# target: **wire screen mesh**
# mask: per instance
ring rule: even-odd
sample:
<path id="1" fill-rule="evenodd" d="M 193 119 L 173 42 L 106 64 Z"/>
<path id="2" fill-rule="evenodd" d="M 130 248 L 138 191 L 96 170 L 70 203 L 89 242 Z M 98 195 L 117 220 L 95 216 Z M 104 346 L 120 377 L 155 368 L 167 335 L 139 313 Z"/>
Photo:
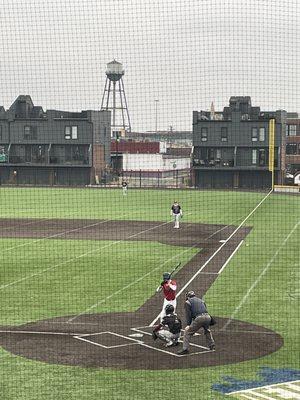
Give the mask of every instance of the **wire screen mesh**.
<path id="1" fill-rule="evenodd" d="M 299 37 L 300 12 L 298 0 L 251 0 L 153 1 L 80 1 L 2 0 L 0 10 L 1 26 L 0 99 L 0 379 L 0 398 L 4 400 L 66 399 L 83 400 L 110 399 L 220 399 L 228 397 L 243 399 L 300 399 L 299 337 L 299 266 L 300 108 Z"/>

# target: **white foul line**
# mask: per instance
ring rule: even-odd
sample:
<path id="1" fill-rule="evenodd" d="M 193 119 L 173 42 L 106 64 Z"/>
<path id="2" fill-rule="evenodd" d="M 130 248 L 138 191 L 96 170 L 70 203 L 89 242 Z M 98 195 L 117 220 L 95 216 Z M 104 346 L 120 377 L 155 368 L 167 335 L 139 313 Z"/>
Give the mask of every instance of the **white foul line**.
<path id="1" fill-rule="evenodd" d="M 183 357 L 190 356 L 207 353 L 210 352 L 214 352 L 214 350 L 211 350 L 206 347 L 192 343 L 190 343 L 190 346 L 193 346 L 202 349 L 202 351 L 198 351 L 184 355 L 180 355 L 176 353 L 171 352 L 167 350 L 165 350 L 149 345 L 148 345 L 141 341 L 140 345 L 151 349 L 156 351 L 161 352 L 177 357 Z M 138 328 L 131 328 L 131 330 L 151 336 L 151 333 L 150 333 L 141 329 L 145 328 L 149 328 L 147 327 L 140 327 Z M 180 339 L 179 342 L 183 342 Z"/>
<path id="2" fill-rule="evenodd" d="M 116 291 L 108 296 L 95 303 L 88 308 L 82 312 L 67 320 L 68 323 L 73 323 L 74 320 L 90 311 L 111 298 L 132 286 L 143 280 L 152 273 L 173 259 L 176 258 L 185 253 L 196 247 L 197 247 L 198 243 L 197 243 L 192 246 L 173 256 L 158 266 L 136 280 L 121 288 Z M 228 227 L 230 225 L 223 227 L 216 231 L 206 238 L 205 240 L 207 240 L 213 236 L 217 233 Z"/>
<path id="3" fill-rule="evenodd" d="M 66 260 L 40 271 L 19 279 L 15 281 L 5 285 L 0 286 L 0 290 L 6 289 L 5 288 L 16 284 L 26 280 L 35 276 L 37 276 L 54 269 L 61 265 L 67 264 L 83 257 L 84 257 L 89 254 L 95 253 L 105 248 L 110 247 L 116 244 L 118 244 L 122 242 L 149 231 L 172 222 L 168 221 L 170 222 L 165 222 L 137 233 L 120 240 L 114 241 L 106 245 L 79 255 L 70 259 Z M 40 239 L 43 240 L 45 239 Z"/>
<path id="4" fill-rule="evenodd" d="M 104 303 L 111 298 L 132 286 L 133 286 L 144 279 L 152 273 L 160 268 L 172 260 L 196 247 L 198 244 L 197 242 L 196 244 L 171 257 L 167 260 L 144 275 L 136 280 L 124 286 L 108 296 L 107 296 L 91 306 L 87 309 L 71 318 L 70 318 L 65 322 L 69 323 L 83 325 L 93 325 L 98 326 L 98 324 L 90 324 L 87 322 L 80 323 L 72 322 L 80 316 L 83 315 L 91 310 Z M 204 240 L 207 240 L 219 232 L 225 229 L 231 225 L 227 225 L 227 226 L 221 228 L 213 233 Z M 216 274 L 218 273 L 213 273 Z"/>
<path id="5" fill-rule="evenodd" d="M 243 244 L 243 240 L 241 240 L 237 247 L 235 249 L 231 254 L 224 264 L 223 264 L 222 268 L 218 271 L 218 274 L 221 274 L 231 259 L 239 249 L 242 244 Z"/>
<path id="6" fill-rule="evenodd" d="M 182 288 L 178 293 L 176 297 L 180 297 L 179 296 L 190 284 L 201 272 L 205 267 L 219 252 L 227 243 L 239 230 L 243 225 L 257 209 L 269 196 L 272 192 L 272 189 L 258 204 L 244 219 L 240 224 L 225 241 L 221 245 L 212 255 L 199 269 L 192 277 Z M 148 325 L 153 326 L 160 316 L 160 312 L 157 317 Z"/>
<path id="7" fill-rule="evenodd" d="M 155 271 L 159 269 L 164 265 L 175 258 L 178 258 L 178 256 L 183 254 L 191 250 L 191 248 L 195 247 L 196 245 L 193 246 L 188 248 L 182 251 L 182 252 L 171 257 L 147 273 L 140 277 L 136 280 L 126 285 L 109 295 L 95 303 L 88 308 L 86 309 L 82 312 L 67 320 L 67 323 L 73 323 L 74 320 L 90 311 L 95 308 L 104 303 L 111 298 L 134 285 L 143 280 L 148 276 L 152 274 Z"/>
<path id="8" fill-rule="evenodd" d="M 91 340 L 85 339 L 85 337 L 90 336 L 100 335 L 104 333 L 106 333 L 114 335 L 137 343 L 134 343 L 153 350 L 177 357 L 186 357 L 186 355 L 178 355 L 178 354 L 149 345 L 147 345 L 144 341 L 127 336 L 115 333 L 116 332 L 105 331 L 107 332 L 101 332 L 90 335 L 87 334 L 74 336 L 75 339 L 83 340 L 84 341 L 97 346 L 108 349 L 128 346 L 133 344 L 125 344 L 121 345 L 107 346 L 94 342 Z M 209 352 L 213 352 L 211 350 L 205 347 L 195 344 L 191 343 L 191 346 L 195 346 L 204 350 L 188 354 L 189 356 L 194 355 L 201 354 Z M 142 332 L 147 335 L 151 335 L 150 333 L 146 332 L 140 331 L 139 328 L 131 328 L 132 331 Z"/>
<path id="9" fill-rule="evenodd" d="M 149 328 L 149 326 L 143 326 L 145 327 L 140 327 L 132 328 L 130 329 L 136 332 L 150 336 L 152 336 L 152 333 L 146 331 L 145 328 Z M 204 350 L 208 350 L 212 352 L 209 348 L 201 345 L 199 345 L 195 343 L 190 343 L 190 345 L 195 347 L 200 348 Z M 193 336 L 201 336 L 201 334 L 197 333 Z M 181 342 L 183 341 L 179 339 L 178 341 Z M 180 330 L 183 332 L 184 332 L 184 329 Z"/>
<path id="10" fill-rule="evenodd" d="M 200 268 L 191 278 L 181 289 L 178 293 L 176 297 L 178 298 L 180 295 L 190 284 L 202 271 L 207 265 L 215 256 L 222 248 L 232 236 L 230 235 L 229 237 L 211 256 Z M 151 322 L 149 326 L 153 326 L 155 323 L 159 318 L 161 313 L 159 313 L 157 317 Z M 240 242 L 239 246 L 241 244 Z"/>
<path id="11" fill-rule="evenodd" d="M 255 281 L 248 290 L 246 294 L 244 296 L 240 303 L 233 312 L 228 320 L 222 328 L 221 331 L 224 331 L 229 325 L 232 321 L 235 316 L 246 301 L 252 291 L 257 285 L 268 270 L 277 256 L 281 250 L 285 245 L 300 223 L 300 219 L 294 226 L 290 232 L 283 241 L 275 253 L 266 266 Z"/>
<path id="12" fill-rule="evenodd" d="M 15 330 L 0 330 L 0 334 L 24 334 L 43 335 L 56 335 L 71 336 L 78 335 L 78 333 L 74 333 L 58 332 L 37 331 Z"/>

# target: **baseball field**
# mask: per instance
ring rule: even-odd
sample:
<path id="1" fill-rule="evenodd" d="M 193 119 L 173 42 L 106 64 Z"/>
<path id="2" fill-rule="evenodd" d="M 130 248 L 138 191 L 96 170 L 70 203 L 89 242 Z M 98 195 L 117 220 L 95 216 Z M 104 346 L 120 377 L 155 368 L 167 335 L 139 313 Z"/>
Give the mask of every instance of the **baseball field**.
<path id="1" fill-rule="evenodd" d="M 129 190 L 125 197 L 120 189 L 71 189 L 21 188 L 1 188 L 0 243 L 1 254 L 0 275 L 0 398 L 7 400 L 67 399 L 80 400 L 113 399 L 220 399 L 232 396 L 238 398 L 300 399 L 299 330 L 300 262 L 299 258 L 300 204 L 298 195 L 247 192 L 180 190 Z M 190 354 L 177 356 L 178 348 L 165 349 L 162 343 L 152 342 L 151 327 L 159 315 L 163 299 L 155 290 L 161 281 L 163 272 L 171 270 L 180 260 L 181 264 L 174 276 L 178 285 L 178 313 L 184 321 L 183 305 L 185 290 L 193 290 L 204 298 L 211 314 L 218 320 L 212 330 L 216 343 L 216 350 L 210 352 L 201 333 L 193 338 Z M 295 397 L 280 397 L 280 393 L 241 393 L 245 388 L 262 387 L 261 371 L 268 371 L 268 380 L 264 384 L 289 382 Z M 169 209 L 174 200 L 178 200 L 183 208 L 183 216 L 178 230 L 174 229 Z"/>

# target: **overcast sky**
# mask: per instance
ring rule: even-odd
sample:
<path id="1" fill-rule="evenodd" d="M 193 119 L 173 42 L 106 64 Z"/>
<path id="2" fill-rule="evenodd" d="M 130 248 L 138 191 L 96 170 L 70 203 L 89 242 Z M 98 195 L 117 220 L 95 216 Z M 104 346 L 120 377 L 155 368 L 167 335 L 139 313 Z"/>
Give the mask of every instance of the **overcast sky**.
<path id="1" fill-rule="evenodd" d="M 106 0 L 61 0 L 57 1 L 29 0 L 0 0 L 0 53 L 0 104 L 7 109 L 19 94 L 30 94 L 35 105 L 40 105 L 45 109 L 60 109 L 70 111 L 100 108 L 105 79 L 106 64 L 114 58 L 123 63 L 125 70 L 124 82 L 133 130 L 155 130 L 155 99 L 158 99 L 158 129 L 166 130 L 171 125 L 176 129 L 192 130 L 192 110 L 210 109 L 210 103 L 214 102 L 216 110 L 222 110 L 231 95 L 251 95 L 253 105 L 260 106 L 264 110 L 285 109 L 289 111 L 300 111 L 300 9 L 299 0 Z"/>

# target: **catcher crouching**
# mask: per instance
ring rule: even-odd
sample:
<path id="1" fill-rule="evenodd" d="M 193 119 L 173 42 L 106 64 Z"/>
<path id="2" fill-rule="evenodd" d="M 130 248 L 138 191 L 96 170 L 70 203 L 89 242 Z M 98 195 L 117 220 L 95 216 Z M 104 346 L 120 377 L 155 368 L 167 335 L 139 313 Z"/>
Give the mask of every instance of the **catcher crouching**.
<path id="1" fill-rule="evenodd" d="M 168 304 L 165 308 L 165 315 L 159 325 L 156 326 L 153 331 L 152 336 L 154 340 L 159 339 L 165 342 L 165 347 L 169 347 L 178 345 L 178 340 L 179 340 L 182 327 L 182 323 L 175 312 L 174 305 Z"/>

